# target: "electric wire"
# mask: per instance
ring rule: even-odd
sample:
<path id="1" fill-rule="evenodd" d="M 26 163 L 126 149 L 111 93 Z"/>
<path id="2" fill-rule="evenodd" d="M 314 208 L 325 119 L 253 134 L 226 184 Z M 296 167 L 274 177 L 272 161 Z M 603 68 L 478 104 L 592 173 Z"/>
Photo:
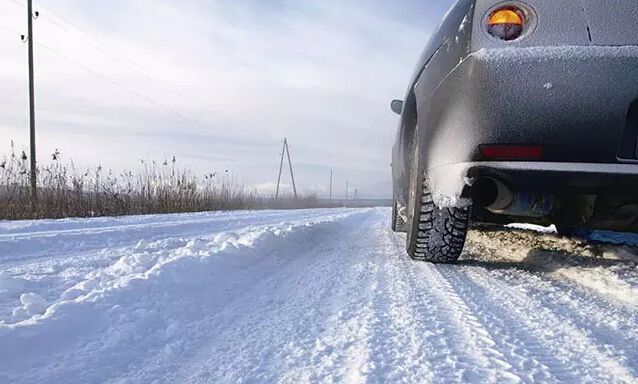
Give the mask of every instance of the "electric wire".
<path id="1" fill-rule="evenodd" d="M 154 100 L 135 90 L 128 87 L 113 79 L 68 56 L 57 51 L 40 42 L 36 41 L 35 44 L 54 55 L 70 62 L 117 87 L 130 93 L 136 96 L 142 100 L 164 112 L 168 111 L 179 118 L 198 126 L 203 126 L 203 124 L 169 107 Z"/>
<path id="2" fill-rule="evenodd" d="M 24 4 L 23 4 L 20 2 L 16 0 L 8 0 L 11 2 L 26 9 L 28 7 Z"/>
<path id="3" fill-rule="evenodd" d="M 174 85 L 150 75 L 148 70 L 138 64 L 133 60 L 123 55 L 115 55 L 107 52 L 104 46 L 100 39 L 94 36 L 85 29 L 75 24 L 65 17 L 47 7 L 38 4 L 37 7 L 44 10 L 55 17 L 63 23 L 76 30 L 85 36 L 85 41 L 90 42 L 90 46 L 101 54 L 122 65 L 142 76 L 146 79 L 184 101 L 197 106 L 201 109 L 206 111 L 208 115 L 219 121 L 231 126 L 238 127 L 236 123 L 222 116 L 219 116 L 218 112 L 212 110 L 201 103 L 186 96 L 174 89 Z M 204 126 L 203 124 L 181 112 L 175 110 L 155 101 L 149 97 L 140 92 L 125 86 L 82 63 L 56 51 L 40 42 L 34 42 L 51 53 L 71 62 L 80 67 L 120 88 L 133 94 L 158 108 L 166 108 L 173 114 L 193 124 Z M 61 24 L 49 18 L 42 17 L 42 12 L 41 15 L 42 19 L 65 31 L 69 30 Z M 26 9 L 25 5 L 16 0 L 10 0 L 11 2 Z"/>
<path id="4" fill-rule="evenodd" d="M 7 32 L 14 34 L 20 35 L 20 32 L 10 27 L 0 24 L 0 29 L 1 29 Z"/>
<path id="5" fill-rule="evenodd" d="M 151 71 L 130 58 L 120 54 L 113 54 L 107 51 L 103 42 L 84 28 L 71 21 L 67 18 L 47 7 L 38 4 L 37 7 L 52 15 L 65 24 L 84 35 L 85 39 L 91 47 L 103 55 L 135 72 L 156 85 L 180 99 L 190 104 L 195 105 L 201 109 L 206 111 L 208 115 L 219 121 L 235 127 L 239 127 L 236 123 L 219 114 L 219 112 L 211 109 L 199 101 L 183 94 L 175 89 L 175 85 L 158 77 L 151 75 Z M 48 18 L 46 20 L 61 29 L 67 30 L 60 24 Z M 17 0 L 9 0 L 12 2 L 23 7 L 26 7 Z"/>

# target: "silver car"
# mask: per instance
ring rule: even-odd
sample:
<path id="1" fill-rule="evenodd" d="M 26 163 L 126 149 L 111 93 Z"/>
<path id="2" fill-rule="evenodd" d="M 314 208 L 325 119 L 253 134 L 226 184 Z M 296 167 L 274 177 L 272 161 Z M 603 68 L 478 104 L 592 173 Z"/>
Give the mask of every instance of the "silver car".
<path id="1" fill-rule="evenodd" d="M 392 229 L 407 232 L 407 250 L 412 258 L 431 262 L 455 262 L 461 254 L 470 221 L 497 223 L 525 222 L 544 225 L 555 224 L 561 233 L 569 234 L 578 229 L 599 229 L 638 232 L 638 0 L 531 0 L 521 1 L 459 0 L 450 10 L 428 44 L 409 83 L 405 99 L 392 101 L 392 109 L 401 116 L 392 159 L 394 204 Z"/>

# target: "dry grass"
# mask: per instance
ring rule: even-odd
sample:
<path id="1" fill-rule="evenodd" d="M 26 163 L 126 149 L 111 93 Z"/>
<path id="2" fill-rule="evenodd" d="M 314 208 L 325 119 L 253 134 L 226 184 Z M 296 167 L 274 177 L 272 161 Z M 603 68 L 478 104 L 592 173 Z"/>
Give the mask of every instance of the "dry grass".
<path id="1" fill-rule="evenodd" d="M 285 209 L 317 207 L 321 205 L 319 200 L 312 196 L 298 199 L 285 198 L 275 203 L 272 198 L 259 197 L 256 192 L 233 183 L 227 172 L 221 174 L 211 173 L 199 178 L 187 168 L 179 167 L 175 158 L 159 162 L 141 161 L 139 168 L 136 172 L 129 171 L 117 173 L 105 169 L 100 165 L 90 169 L 78 170 L 72 162 L 64 163 L 58 150 L 51 155 L 51 162 L 37 167 L 38 193 L 37 209 L 33 213 L 29 179 L 29 160 L 26 152 L 17 152 L 12 142 L 9 156 L 0 157 L 0 219 L 17 220 L 23 219 L 110 216 L 165 213 L 198 212 L 202 211 L 275 208 Z"/>

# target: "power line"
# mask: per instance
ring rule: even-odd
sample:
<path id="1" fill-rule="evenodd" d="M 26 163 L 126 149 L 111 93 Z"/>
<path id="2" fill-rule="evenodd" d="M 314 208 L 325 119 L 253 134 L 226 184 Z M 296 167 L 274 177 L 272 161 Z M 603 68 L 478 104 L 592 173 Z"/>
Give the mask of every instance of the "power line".
<path id="1" fill-rule="evenodd" d="M 44 9 L 49 13 L 63 22 L 72 28 L 78 31 L 97 44 L 98 45 L 92 44 L 90 45 L 104 55 L 118 62 L 123 65 L 127 66 L 134 71 L 137 72 L 153 82 L 160 81 L 155 79 L 148 74 L 149 70 L 136 63 L 131 59 L 124 60 L 120 57 L 106 52 L 103 48 L 105 44 L 98 38 L 94 36 L 85 29 L 77 25 L 66 18 L 48 8 L 42 7 Z M 53 24 L 61 28 L 64 28 L 58 23 L 53 22 Z M 52 21 L 49 18 L 48 21 Z"/>
<path id="2" fill-rule="evenodd" d="M 68 56 L 53 49 L 47 45 L 36 40 L 35 44 L 52 54 L 58 57 L 68 61 L 90 73 L 113 85 L 114 86 L 132 94 L 149 104 L 155 107 L 163 112 L 167 111 L 179 118 L 190 123 L 190 124 L 201 127 L 205 127 L 205 125 L 198 121 L 172 108 L 153 99 L 134 89 L 128 87 L 115 80 Z M 7 32 L 19 34 L 19 32 L 9 27 L 0 24 L 0 28 L 7 31 Z M 14 0 L 10 0 L 18 5 L 22 5 Z"/>
<path id="3" fill-rule="evenodd" d="M 50 19 L 46 19 L 48 22 L 58 27 L 59 28 L 64 28 L 62 25 Z M 15 0 L 8 0 L 15 4 L 21 7 L 26 8 L 27 8 L 27 6 Z M 44 8 L 45 7 L 39 6 L 37 7 L 42 8 Z"/>
<path id="4" fill-rule="evenodd" d="M 14 33 L 18 35 L 20 35 L 20 32 L 17 31 L 12 28 L 0 24 L 0 29 L 4 30 L 13 34 Z"/>
<path id="5" fill-rule="evenodd" d="M 15 4 L 24 8 L 27 8 L 27 6 L 16 0 L 8 0 L 11 2 Z"/>
<path id="6" fill-rule="evenodd" d="M 171 93 L 187 103 L 194 104 L 207 112 L 211 116 L 220 121 L 233 126 L 238 127 L 236 123 L 222 116 L 217 112 L 204 105 L 199 101 L 189 97 L 176 90 L 174 85 L 169 82 L 155 76 L 149 74 L 150 70 L 137 63 L 132 59 L 120 54 L 115 55 L 106 51 L 104 43 L 97 37 L 93 35 L 84 28 L 76 24 L 60 14 L 47 7 L 38 5 L 38 7 L 45 10 L 50 14 L 57 18 L 64 23 L 84 35 L 86 40 L 90 42 L 91 47 L 112 60 L 130 69 L 143 77 L 147 80 L 157 85 L 163 89 Z M 50 19 L 45 19 L 62 30 L 66 28 Z M 16 0 L 9 0 L 17 4 L 23 6 Z"/>
<path id="7" fill-rule="evenodd" d="M 159 80 L 145 72 L 150 72 L 139 65 L 134 63 L 130 58 L 128 62 L 117 56 L 109 53 L 103 48 L 104 44 L 98 38 L 93 36 L 85 29 L 73 23 L 66 18 L 46 7 L 38 5 L 39 8 L 43 9 L 69 26 L 85 35 L 85 40 L 89 41 L 91 47 L 107 57 L 125 66 L 185 101 L 189 103 L 197 105 L 208 112 L 218 120 L 232 126 L 239 127 L 236 123 L 215 114 L 217 113 L 205 106 L 172 89 L 170 83 Z M 163 111 L 168 111 L 177 117 L 190 123 L 197 126 L 205 127 L 205 125 L 185 114 L 157 101 L 134 89 L 126 86 L 119 82 L 66 55 L 55 50 L 45 44 L 38 41 L 34 43 L 52 54 L 70 62 L 92 74 L 110 83 L 114 86 L 126 91 L 132 94 L 151 105 Z M 59 28 L 66 31 L 68 29 L 50 18 L 44 19 Z M 16 0 L 9 0 L 15 4 L 25 8 L 27 7 Z M 2 26 L 8 31 L 19 34 L 20 33 L 8 27 Z"/>
<path id="8" fill-rule="evenodd" d="M 117 87 L 133 94 L 139 98 L 163 111 L 167 110 L 176 116 L 182 119 L 198 126 L 202 126 L 201 123 L 175 110 L 152 99 L 133 89 L 127 87 L 103 74 L 67 56 L 54 50 L 42 43 L 36 42 L 37 45 L 54 55 L 66 60 L 78 66 Z"/>

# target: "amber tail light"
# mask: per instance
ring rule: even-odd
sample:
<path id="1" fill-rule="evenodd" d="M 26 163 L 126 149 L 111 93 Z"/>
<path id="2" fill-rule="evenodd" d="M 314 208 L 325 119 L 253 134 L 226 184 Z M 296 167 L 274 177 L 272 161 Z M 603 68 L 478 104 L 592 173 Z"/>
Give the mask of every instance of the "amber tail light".
<path id="1" fill-rule="evenodd" d="M 523 33 L 526 21 L 524 12 L 516 6 L 508 6 L 497 9 L 491 13 L 487 21 L 487 25 L 488 33 L 493 36 L 502 40 L 511 41 L 520 37 Z"/>

